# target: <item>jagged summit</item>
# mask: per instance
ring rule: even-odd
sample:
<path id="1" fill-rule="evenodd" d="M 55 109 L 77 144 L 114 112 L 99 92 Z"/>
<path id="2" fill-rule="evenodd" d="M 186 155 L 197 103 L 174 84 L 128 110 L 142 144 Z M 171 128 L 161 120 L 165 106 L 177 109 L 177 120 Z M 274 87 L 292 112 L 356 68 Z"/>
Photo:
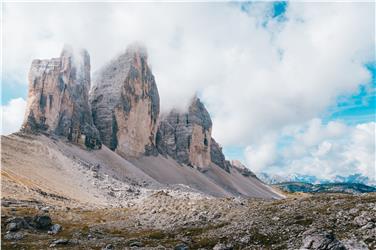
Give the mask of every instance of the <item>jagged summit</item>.
<path id="1" fill-rule="evenodd" d="M 33 60 L 29 74 L 29 87 L 28 100 L 25 118 L 22 128 L 23 131 L 42 132 L 59 135 L 66 137 L 71 141 L 77 142 L 82 141 L 88 148 L 99 148 L 101 145 L 98 132 L 93 123 L 92 116 L 88 101 L 88 94 L 90 87 L 90 58 L 87 52 L 83 49 L 80 54 L 75 54 L 65 46 L 59 58 L 53 58 L 49 60 Z M 75 61 L 82 61 L 81 65 L 78 68 Z"/>
<path id="2" fill-rule="evenodd" d="M 138 44 L 132 44 L 124 52 L 100 69 L 95 76 L 91 88 L 90 69 L 90 58 L 87 51 L 65 46 L 60 57 L 47 60 L 33 60 L 29 76 L 29 96 L 25 122 L 22 131 L 27 132 L 40 132 L 44 134 L 64 137 L 73 143 L 66 144 L 66 140 L 52 139 L 37 135 L 34 142 L 16 135 L 8 140 L 5 146 L 9 151 L 9 155 L 18 155 L 38 163 L 45 156 L 42 152 L 47 149 L 43 145 L 48 144 L 49 150 L 54 152 L 53 160 L 46 159 L 42 165 L 50 169 L 46 173 L 57 180 L 62 180 L 58 173 L 61 169 L 70 172 L 83 164 L 96 171 L 97 177 L 99 165 L 103 174 L 111 175 L 118 181 L 120 186 L 129 183 L 141 186 L 187 189 L 210 196 L 246 196 L 272 199 L 281 197 L 244 168 L 230 163 L 226 160 L 221 147 L 212 137 L 212 121 L 209 113 L 199 98 L 195 95 L 185 113 L 174 110 L 165 115 L 160 115 L 160 105 L 157 85 L 149 65 L 146 48 Z M 38 149 L 35 154 L 22 153 L 12 150 L 12 143 L 27 148 L 27 143 L 32 144 L 30 151 Z M 83 144 L 87 147 L 96 150 L 88 151 L 78 144 Z M 22 164 L 15 167 L 12 163 L 10 167 L 27 169 Z M 30 178 L 40 179 L 33 175 L 30 169 Z M 94 191 L 98 189 L 103 183 L 98 183 Z M 32 169 L 39 169 L 36 163 Z"/>
<path id="3" fill-rule="evenodd" d="M 159 152 L 164 155 L 168 155 L 176 160 L 180 163 L 200 168 L 206 167 L 210 165 L 210 152 L 211 136 L 212 122 L 209 114 L 205 107 L 198 97 L 193 97 L 187 113 L 180 113 L 176 110 L 171 111 L 170 113 L 161 119 L 157 134 L 157 147 Z"/>
<path id="4" fill-rule="evenodd" d="M 125 52 L 112 61 L 99 71 L 94 80 L 94 84 L 91 94 L 90 100 L 92 108 L 94 122 L 100 133 L 103 143 L 113 150 L 126 157 L 138 157 L 146 152 L 153 151 L 155 143 L 155 136 L 157 125 L 157 121 L 159 114 L 159 96 L 154 77 L 149 67 L 147 60 L 147 53 L 145 48 L 138 45 L 131 45 Z"/>

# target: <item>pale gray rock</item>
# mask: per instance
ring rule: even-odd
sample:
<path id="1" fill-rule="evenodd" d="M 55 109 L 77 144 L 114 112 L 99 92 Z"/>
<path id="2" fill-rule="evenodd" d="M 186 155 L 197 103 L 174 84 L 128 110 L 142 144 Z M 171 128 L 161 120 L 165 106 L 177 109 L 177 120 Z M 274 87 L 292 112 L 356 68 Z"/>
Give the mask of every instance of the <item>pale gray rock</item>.
<path id="1" fill-rule="evenodd" d="M 9 240 L 17 241 L 22 239 L 24 238 L 24 234 L 21 232 L 8 232 L 4 235 L 4 239 Z"/>
<path id="2" fill-rule="evenodd" d="M 73 142 L 85 144 L 89 148 L 100 148 L 101 144 L 98 131 L 93 124 L 92 116 L 88 100 L 88 94 L 90 87 L 90 58 L 87 50 L 81 50 L 77 52 L 67 45 L 63 50 L 59 58 L 53 58 L 49 60 L 34 60 L 29 71 L 29 91 L 25 119 L 21 130 L 25 132 L 41 132 L 49 134 L 53 134 L 66 137 Z"/>
<path id="3" fill-rule="evenodd" d="M 28 228 L 29 226 L 27 222 L 24 218 L 19 217 L 15 217 L 8 220 L 7 221 L 6 229 L 9 231 L 13 232 L 22 229 Z"/>
<path id="4" fill-rule="evenodd" d="M 57 239 L 59 240 L 54 240 L 50 245 L 50 247 L 55 247 L 59 245 L 66 245 L 70 242 L 69 241 L 68 239 Z"/>
<path id="5" fill-rule="evenodd" d="M 54 224 L 54 226 L 53 224 L 48 232 L 48 234 L 50 234 L 54 235 L 58 233 L 62 230 L 62 226 L 58 224 Z"/>
<path id="6" fill-rule="evenodd" d="M 367 250 L 369 249 L 367 245 L 362 241 L 358 241 L 354 239 L 349 239 L 351 240 L 345 240 L 341 241 L 346 249 L 349 250 Z"/>
<path id="7" fill-rule="evenodd" d="M 94 122 L 99 131 L 103 143 L 111 149 L 125 157 L 137 157 L 145 154 L 156 154 L 155 137 L 159 112 L 159 95 L 153 74 L 148 64 L 148 60 L 146 49 L 139 45 L 135 44 L 128 47 L 125 53 L 120 55 L 109 63 L 96 73 L 90 97 Z"/>
<path id="8" fill-rule="evenodd" d="M 302 249 L 307 249 L 326 250 L 344 250 L 346 249 L 342 243 L 335 238 L 334 234 L 333 234 L 329 232 L 312 232 L 312 230 L 310 230 L 304 233 L 305 237 L 303 239 L 303 244 Z"/>

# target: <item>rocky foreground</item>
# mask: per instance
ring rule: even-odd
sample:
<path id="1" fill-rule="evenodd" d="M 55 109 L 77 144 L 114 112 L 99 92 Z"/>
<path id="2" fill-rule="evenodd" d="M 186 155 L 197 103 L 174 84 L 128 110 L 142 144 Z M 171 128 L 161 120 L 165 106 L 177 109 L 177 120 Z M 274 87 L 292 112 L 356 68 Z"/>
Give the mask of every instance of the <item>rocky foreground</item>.
<path id="1" fill-rule="evenodd" d="M 207 198 L 199 196 L 177 196 L 167 191 L 159 191 L 126 208 L 91 209 L 56 206 L 47 206 L 36 201 L 2 200 L 2 249 L 42 249 L 55 248 L 78 249 L 226 249 L 376 249 L 376 193 L 363 195 L 323 194 L 298 196 L 276 201 L 269 201 L 254 199 L 226 198 Z"/>

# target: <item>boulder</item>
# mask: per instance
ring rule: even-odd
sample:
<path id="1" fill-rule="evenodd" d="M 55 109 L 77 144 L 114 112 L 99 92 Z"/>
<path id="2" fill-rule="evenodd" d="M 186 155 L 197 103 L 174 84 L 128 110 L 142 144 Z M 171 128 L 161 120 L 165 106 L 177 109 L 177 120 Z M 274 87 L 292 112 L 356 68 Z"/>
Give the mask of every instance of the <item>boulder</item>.
<path id="1" fill-rule="evenodd" d="M 186 244 L 182 243 L 177 245 L 174 247 L 174 250 L 189 250 L 189 248 Z"/>
<path id="2" fill-rule="evenodd" d="M 90 87 L 90 57 L 86 50 L 75 51 L 70 47 L 66 46 L 63 50 L 59 58 L 53 58 L 49 60 L 35 60 L 32 62 L 28 77 L 29 81 L 29 88 L 27 105 L 24 123 L 21 130 L 25 132 L 41 132 L 49 134 L 54 134 L 68 138 L 71 142 L 81 143 L 85 145 L 89 148 L 100 148 L 101 144 L 98 132 L 93 123 L 92 116 L 88 100 L 88 94 Z"/>
<path id="3" fill-rule="evenodd" d="M 134 44 L 127 48 L 126 52 L 120 55 L 102 68 L 95 76 L 90 98 L 94 122 L 99 131 L 102 142 L 112 150 L 125 157 L 138 157 L 144 154 L 156 154 L 155 137 L 159 112 L 159 95 L 153 74 L 148 64 L 148 56 L 145 48 L 139 45 Z"/>
<path id="4" fill-rule="evenodd" d="M 304 233 L 303 244 L 302 249 L 306 249 L 327 250 L 344 250 L 346 249 L 344 245 L 339 241 L 335 238 L 335 235 L 329 232 L 314 232 L 310 230 Z"/>
<path id="5" fill-rule="evenodd" d="M 15 217 L 7 220 L 7 222 L 6 229 L 11 232 L 13 232 L 17 231 L 21 229 L 29 228 L 29 225 L 25 219 L 20 217 Z"/>
<path id="6" fill-rule="evenodd" d="M 49 229 L 52 223 L 52 222 L 51 218 L 47 215 L 36 215 L 34 218 L 33 222 L 36 228 L 41 229 Z"/>
<path id="7" fill-rule="evenodd" d="M 54 240 L 50 245 L 50 247 L 55 247 L 59 245 L 66 245 L 70 242 L 69 241 L 68 239 L 56 239 L 58 240 Z"/>
<path id="8" fill-rule="evenodd" d="M 54 226 L 53 224 L 48 232 L 48 234 L 50 234 L 54 235 L 58 233 L 62 230 L 62 226 L 58 224 L 54 224 Z"/>
<path id="9" fill-rule="evenodd" d="M 24 238 L 24 234 L 21 232 L 8 232 L 4 235 L 4 239 L 7 240 L 17 241 L 22 239 Z"/>

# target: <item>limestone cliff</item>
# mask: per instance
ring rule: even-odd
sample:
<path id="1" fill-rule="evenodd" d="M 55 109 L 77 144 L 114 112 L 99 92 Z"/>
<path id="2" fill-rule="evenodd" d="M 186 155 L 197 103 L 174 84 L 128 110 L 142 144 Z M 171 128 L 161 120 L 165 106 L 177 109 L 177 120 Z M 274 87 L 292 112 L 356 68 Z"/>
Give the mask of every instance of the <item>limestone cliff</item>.
<path id="1" fill-rule="evenodd" d="M 162 118 L 158 129 L 156 141 L 158 150 L 161 154 L 170 156 L 181 163 L 200 168 L 209 166 L 211 161 L 210 156 L 211 133 L 212 123 L 210 116 L 203 104 L 198 98 L 194 98 L 187 113 L 180 113 L 174 110 L 164 117 Z"/>
<path id="2" fill-rule="evenodd" d="M 222 148 L 212 137 L 211 142 L 210 152 L 211 160 L 212 162 L 226 171 L 230 173 L 231 165 L 231 163 L 225 159 L 225 157 L 222 151 Z"/>
<path id="3" fill-rule="evenodd" d="M 101 69 L 96 75 L 90 97 L 94 122 L 99 131 L 103 143 L 111 149 L 125 157 L 137 157 L 146 154 L 155 153 L 155 137 L 159 112 L 159 95 L 155 80 L 147 61 L 147 54 L 146 49 L 138 45 L 131 45 L 127 50 Z"/>
<path id="4" fill-rule="evenodd" d="M 88 101 L 88 94 L 90 87 L 90 57 L 86 50 L 81 50 L 75 54 L 71 47 L 66 46 L 63 50 L 59 58 L 53 58 L 49 60 L 33 60 L 28 77 L 29 83 L 29 89 L 27 107 L 22 130 L 28 132 L 42 132 L 50 134 L 54 134 L 66 137 L 73 142 L 81 142 L 90 148 L 100 148 L 101 144 L 98 131 L 93 124 L 91 112 Z"/>

